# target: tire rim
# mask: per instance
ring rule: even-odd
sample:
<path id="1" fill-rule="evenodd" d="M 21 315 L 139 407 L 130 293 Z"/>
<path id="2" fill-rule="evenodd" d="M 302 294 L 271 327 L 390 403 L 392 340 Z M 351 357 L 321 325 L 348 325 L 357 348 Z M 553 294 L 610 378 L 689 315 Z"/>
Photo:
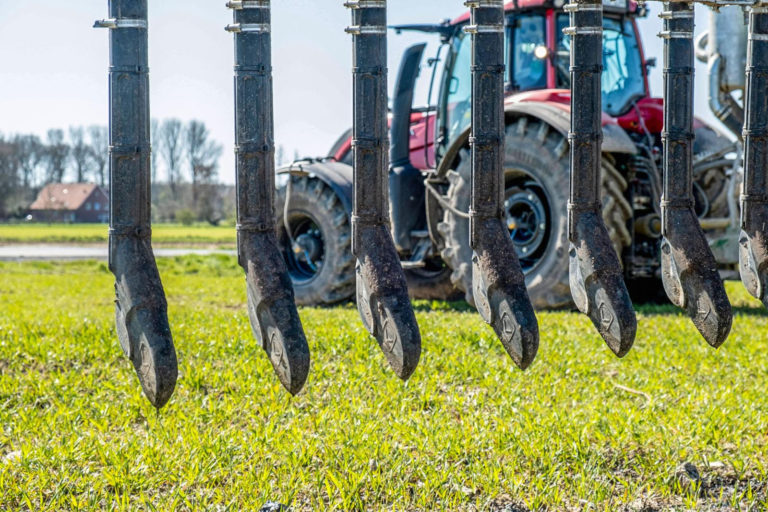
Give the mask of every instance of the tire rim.
<path id="1" fill-rule="evenodd" d="M 531 272 L 546 253 L 548 247 L 552 229 L 551 224 L 550 203 L 543 187 L 538 181 L 525 171 L 519 170 L 513 170 L 508 176 L 506 185 L 504 206 L 507 225 L 522 269 L 525 274 Z"/>
<path id="2" fill-rule="evenodd" d="M 318 224 L 311 216 L 303 212 L 291 211 L 288 224 L 291 231 L 291 238 L 286 232 L 285 228 L 281 226 L 281 242 L 283 255 L 290 277 L 295 284 L 302 284 L 310 282 L 320 273 L 324 262 L 325 252 L 325 245 L 323 233 Z M 292 236 L 294 243 L 290 245 Z"/>

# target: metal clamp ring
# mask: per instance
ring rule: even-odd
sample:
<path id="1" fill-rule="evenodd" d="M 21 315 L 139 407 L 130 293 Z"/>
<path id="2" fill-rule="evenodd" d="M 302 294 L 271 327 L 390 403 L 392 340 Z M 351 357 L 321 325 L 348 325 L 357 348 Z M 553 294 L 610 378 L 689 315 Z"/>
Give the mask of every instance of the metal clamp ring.
<path id="1" fill-rule="evenodd" d="M 227 32 L 238 33 L 270 33 L 271 29 L 269 24 L 241 23 L 234 23 L 226 26 L 225 29 Z"/>
<path id="2" fill-rule="evenodd" d="M 688 11 L 663 11 L 659 13 L 658 17 L 665 20 L 672 19 L 690 19 L 694 18 L 694 13 L 693 9 Z"/>
<path id="3" fill-rule="evenodd" d="M 386 35 L 387 31 L 387 26 L 372 26 L 355 25 L 346 28 L 345 31 L 346 33 L 354 35 Z"/>
<path id="4" fill-rule="evenodd" d="M 569 3 L 563 7 L 564 11 L 567 12 L 592 11 L 602 11 L 603 9 L 602 4 L 587 4 L 573 3 Z"/>
<path id="5" fill-rule="evenodd" d="M 344 7 L 352 9 L 377 8 L 387 8 L 386 0 L 352 0 L 344 3 Z"/>
<path id="6" fill-rule="evenodd" d="M 499 34 L 504 32 L 504 26 L 501 24 L 494 24 L 492 25 L 469 25 L 464 28 L 464 32 L 468 34 Z"/>
<path id="7" fill-rule="evenodd" d="M 236 10 L 251 9 L 270 9 L 270 0 L 234 0 L 227 3 L 225 7 Z"/>
<path id="8" fill-rule="evenodd" d="M 464 5 L 469 8 L 503 8 L 504 4 L 504 0 L 467 0 Z"/>
<path id="9" fill-rule="evenodd" d="M 147 20 L 143 19 L 112 19 L 97 20 L 94 24 L 94 28 L 100 28 L 119 29 L 126 28 L 147 29 Z"/>
<path id="10" fill-rule="evenodd" d="M 567 27 L 563 29 L 563 34 L 568 35 L 602 35 L 603 31 L 602 27 Z"/>
<path id="11" fill-rule="evenodd" d="M 693 31 L 661 31 L 657 36 L 663 39 L 693 39 Z"/>

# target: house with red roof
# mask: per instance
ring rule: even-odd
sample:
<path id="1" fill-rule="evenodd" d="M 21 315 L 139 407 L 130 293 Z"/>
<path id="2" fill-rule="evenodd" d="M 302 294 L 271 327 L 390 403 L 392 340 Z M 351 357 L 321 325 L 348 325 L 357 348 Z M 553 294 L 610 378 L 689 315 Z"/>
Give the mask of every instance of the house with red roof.
<path id="1" fill-rule="evenodd" d="M 66 184 L 57 183 L 47 185 L 41 190 L 36 199 L 28 208 L 33 221 L 80 223 L 107 223 L 109 219 L 109 196 L 105 189 L 95 184 L 85 183 Z"/>

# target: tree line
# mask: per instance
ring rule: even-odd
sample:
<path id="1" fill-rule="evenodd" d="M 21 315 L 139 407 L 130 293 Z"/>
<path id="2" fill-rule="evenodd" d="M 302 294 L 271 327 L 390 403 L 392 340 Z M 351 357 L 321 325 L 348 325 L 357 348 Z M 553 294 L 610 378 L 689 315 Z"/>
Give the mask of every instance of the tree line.
<path id="1" fill-rule="evenodd" d="M 180 217 L 215 222 L 229 216 L 235 207 L 230 188 L 218 184 L 218 164 L 224 147 L 213 139 L 204 123 L 196 120 L 185 122 L 175 118 L 163 120 L 152 119 L 151 125 L 153 200 L 156 220 L 173 221 Z M 49 129 L 45 137 L 29 134 L 0 135 L 0 218 L 24 217 L 29 205 L 44 186 L 51 183 L 72 182 L 92 182 L 108 188 L 108 130 L 106 126 L 72 126 L 66 132 L 62 129 Z"/>

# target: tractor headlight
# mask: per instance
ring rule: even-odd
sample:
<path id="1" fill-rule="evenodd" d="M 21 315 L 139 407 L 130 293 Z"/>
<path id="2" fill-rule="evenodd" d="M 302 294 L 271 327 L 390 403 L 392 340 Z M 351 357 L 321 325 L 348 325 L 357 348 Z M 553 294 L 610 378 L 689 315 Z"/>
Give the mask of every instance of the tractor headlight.
<path id="1" fill-rule="evenodd" d="M 549 48 L 545 45 L 539 45 L 534 48 L 533 54 L 536 59 L 543 60 L 547 59 L 550 53 Z"/>

